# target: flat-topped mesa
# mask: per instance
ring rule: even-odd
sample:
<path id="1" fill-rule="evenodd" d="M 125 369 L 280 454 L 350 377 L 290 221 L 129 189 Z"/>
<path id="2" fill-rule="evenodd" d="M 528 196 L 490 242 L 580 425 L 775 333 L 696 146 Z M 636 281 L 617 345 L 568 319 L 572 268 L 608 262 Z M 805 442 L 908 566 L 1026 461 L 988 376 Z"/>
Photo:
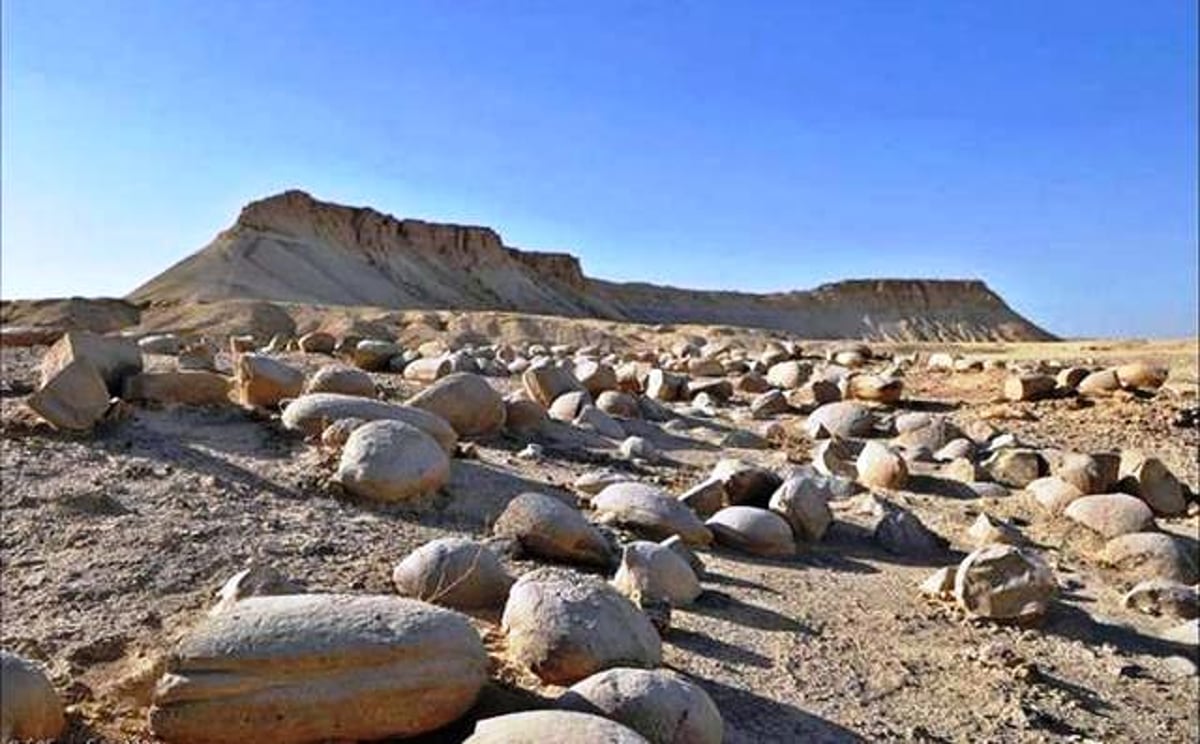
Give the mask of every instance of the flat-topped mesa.
<path id="1" fill-rule="evenodd" d="M 857 280 L 824 285 L 814 290 L 761 294 L 725 291 L 696 291 L 640 283 L 624 284 L 586 278 L 577 258 L 567 253 L 539 253 L 508 247 L 492 228 L 400 219 L 367 207 L 352 207 L 321 201 L 302 191 L 290 190 L 246 205 L 233 225 L 205 247 L 135 290 L 128 299 L 140 303 L 202 302 L 241 299 L 325 305 L 354 305 L 401 309 L 499 310 L 656 323 L 707 323 L 778 329 L 813 338 L 851 337 L 908 340 L 1032 340 L 1052 337 L 1017 314 L 981 282 L 913 279 Z"/>

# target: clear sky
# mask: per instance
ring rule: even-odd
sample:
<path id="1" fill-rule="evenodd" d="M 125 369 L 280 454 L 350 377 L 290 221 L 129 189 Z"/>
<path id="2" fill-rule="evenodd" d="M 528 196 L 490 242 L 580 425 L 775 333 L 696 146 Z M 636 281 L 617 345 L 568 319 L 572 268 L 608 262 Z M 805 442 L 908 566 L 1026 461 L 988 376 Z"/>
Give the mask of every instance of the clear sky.
<path id="1" fill-rule="evenodd" d="M 1030 318 L 1062 335 L 1179 336 L 1197 333 L 1197 16 L 1193 0 L 799 0 L 740 2 L 541 0 L 501 1 L 3 0 L 2 294 L 6 297 L 121 295 L 207 242 L 250 200 L 294 186 L 333 201 L 373 206 L 392 215 L 493 225 L 511 246 L 575 252 L 591 276 L 702 288 L 783 290 L 863 277 L 979 277 Z"/>

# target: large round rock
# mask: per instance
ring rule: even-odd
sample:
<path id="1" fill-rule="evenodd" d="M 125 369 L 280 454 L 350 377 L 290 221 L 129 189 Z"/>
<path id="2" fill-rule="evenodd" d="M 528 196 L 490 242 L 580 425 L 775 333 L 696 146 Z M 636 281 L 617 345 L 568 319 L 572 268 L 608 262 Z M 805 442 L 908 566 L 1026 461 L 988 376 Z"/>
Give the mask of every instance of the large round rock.
<path id="1" fill-rule="evenodd" d="M 674 607 L 688 606 L 701 594 L 701 588 L 695 572 L 686 560 L 674 550 L 661 544 L 645 541 L 635 541 L 626 545 L 623 550 L 621 563 L 612 581 L 613 585 L 626 596 L 668 601 Z"/>
<path id="2" fill-rule="evenodd" d="M 829 503 L 835 497 L 827 479 L 816 475 L 794 475 L 780 485 L 769 500 L 769 508 L 783 517 L 790 525 L 796 537 L 812 541 L 820 540 L 833 521 L 833 515 Z"/>
<path id="3" fill-rule="evenodd" d="M 876 418 L 871 409 L 861 403 L 853 401 L 840 401 L 819 406 L 805 421 L 805 429 L 811 438 L 820 439 L 832 436 L 847 438 L 871 435 L 876 423 Z"/>
<path id="4" fill-rule="evenodd" d="M 692 510 L 682 502 L 650 486 L 634 482 L 624 482 L 608 486 L 592 499 L 592 504 L 601 521 L 622 526 L 659 540 L 678 534 L 686 543 L 694 545 L 705 545 L 710 544 L 713 536 Z"/>
<path id="5" fill-rule="evenodd" d="M 549 684 L 570 685 L 598 671 L 618 666 L 655 667 L 661 663 L 661 639 L 649 619 L 632 602 L 606 583 L 559 569 L 542 568 L 523 575 L 511 589 L 501 622 L 510 656 L 515 662 L 530 669 Z"/>
<path id="6" fill-rule="evenodd" d="M 419 429 L 403 421 L 372 421 L 354 430 L 344 445 L 336 477 L 347 490 L 356 495 L 381 501 L 403 501 L 436 491 L 446 484 L 449 477 L 449 459 L 436 441 Z"/>
<path id="7" fill-rule="evenodd" d="M 770 510 L 747 506 L 731 506 L 720 510 L 705 523 L 712 531 L 718 543 L 734 549 L 765 556 L 775 557 L 792 556 L 795 552 L 794 535 L 788 522 L 780 515 Z"/>
<path id="8" fill-rule="evenodd" d="M 375 384 L 370 375 L 359 369 L 339 364 L 330 364 L 320 368 L 309 377 L 305 385 L 304 392 L 309 393 L 331 393 L 370 398 L 375 396 L 376 389 Z"/>
<path id="9" fill-rule="evenodd" d="M 493 526 L 494 535 L 516 539 L 525 551 L 535 556 L 552 560 L 608 567 L 614 560 L 612 548 L 597 528 L 585 519 L 578 510 L 553 497 L 533 492 L 518 495 L 510 501 Z"/>
<path id="10" fill-rule="evenodd" d="M 543 744 L 548 741 L 576 744 L 647 744 L 646 739 L 624 725 L 600 716 L 572 711 L 535 710 L 504 715 L 479 721 L 472 736 L 465 740 L 464 744 Z"/>
<path id="11" fill-rule="evenodd" d="M 1086 496 L 1076 499 L 1066 506 L 1062 514 L 1108 539 L 1125 534 L 1143 531 L 1154 525 L 1154 518 L 1150 507 L 1142 500 L 1126 494 L 1115 493 Z"/>
<path id="12" fill-rule="evenodd" d="M 367 421 L 390 420 L 402 421 L 419 429 L 435 439 L 447 454 L 453 453 L 457 438 L 455 431 L 442 417 L 424 410 L 357 396 L 329 393 L 313 393 L 303 395 L 290 402 L 282 412 L 282 424 L 288 429 L 301 431 L 309 435 L 319 435 L 327 425 L 341 419 L 355 418 Z"/>
<path id="13" fill-rule="evenodd" d="M 50 741 L 58 738 L 65 726 L 63 704 L 44 672 L 28 660 L 8 652 L 0 652 L 0 741 L 25 740 Z"/>
<path id="14" fill-rule="evenodd" d="M 702 688 L 679 675 L 665 670 L 621 669 L 604 670 L 572 686 L 556 703 L 561 708 L 597 714 L 626 725 L 654 744 L 721 744 L 724 734 L 723 720 L 714 702 Z"/>
<path id="15" fill-rule="evenodd" d="M 474 703 L 487 677 L 488 657 L 478 634 L 462 615 L 413 600 L 387 596 L 297 595 L 249 598 L 237 603 L 230 611 L 211 617 L 182 640 L 168 660 L 165 675 L 159 680 L 149 718 L 153 734 L 168 742 L 221 744 L 257 741 L 285 744 L 331 739 L 358 740 L 411 736 L 439 728 L 463 715 Z"/>
<path id="16" fill-rule="evenodd" d="M 457 609 L 473 609 L 502 606 L 514 581 L 505 571 L 494 553 L 486 546 L 474 540 L 452 537 L 435 540 L 419 547 L 394 567 L 392 578 L 399 594 Z"/>
<path id="17" fill-rule="evenodd" d="M 993 544 L 979 549 L 967 556 L 959 566 L 955 579 L 954 594 L 961 606 L 971 614 L 992 619 L 1022 621 L 1033 619 L 1043 614 L 1055 592 L 1056 586 L 1053 573 L 1045 563 L 1034 554 L 1013 546 Z"/>
<path id="18" fill-rule="evenodd" d="M 506 413 L 504 399 L 480 375 L 461 372 L 448 375 L 440 379 L 408 400 L 406 405 L 428 411 L 437 415 L 448 422 L 459 436 L 482 436 L 498 432 L 504 425 Z"/>

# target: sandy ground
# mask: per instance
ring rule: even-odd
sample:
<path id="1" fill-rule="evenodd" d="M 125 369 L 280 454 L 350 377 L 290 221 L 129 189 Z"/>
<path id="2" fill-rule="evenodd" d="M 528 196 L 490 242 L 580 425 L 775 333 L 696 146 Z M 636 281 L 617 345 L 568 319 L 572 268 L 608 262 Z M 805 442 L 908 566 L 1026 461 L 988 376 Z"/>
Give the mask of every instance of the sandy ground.
<path id="1" fill-rule="evenodd" d="M 542 463 L 515 457 L 526 441 L 505 436 L 479 442 L 473 457 L 454 460 L 452 482 L 435 501 L 418 511 L 356 503 L 331 482 L 333 455 L 282 431 L 272 418 L 235 409 L 140 410 L 83 438 L 60 434 L 30 422 L 21 400 L 36 381 L 36 353 L 6 348 L 2 353 L 0 592 L 3 646 L 44 662 L 71 704 L 71 740 L 148 740 L 144 704 L 156 661 L 176 636 L 203 614 L 217 586 L 252 559 L 267 561 L 316 591 L 390 592 L 390 567 L 422 542 L 455 533 L 486 537 L 490 522 L 512 496 L 532 489 L 574 498 L 568 486 L 578 475 L 601 466 L 623 468 L 676 494 L 700 479 L 718 458 L 733 455 L 775 467 L 805 460 L 811 443 L 797 436 L 782 449 L 723 451 L 715 442 L 730 427 L 753 428 L 743 399 L 679 437 L 643 421 L 627 428 L 656 442 L 670 459 L 656 466 L 635 466 L 612 459 L 612 443 L 550 434 Z M 840 522 L 826 540 L 790 560 L 766 560 L 723 551 L 705 552 L 705 593 L 694 608 L 676 609 L 664 640 L 665 664 L 693 678 L 711 694 L 725 718 L 728 742 L 853 741 L 1195 741 L 1200 723 L 1198 677 L 1180 657 L 1196 654 L 1155 634 L 1177 623 L 1121 608 L 1122 579 L 1092 563 L 1084 536 L 1037 516 L 1018 493 L 1003 499 L 965 499 L 914 490 L 888 494 L 964 551 L 966 529 L 980 512 L 1017 518 L 1055 568 L 1063 592 L 1041 624 L 1026 628 L 971 621 L 951 606 L 924 600 L 915 587 L 938 566 L 956 562 L 955 552 L 929 566 L 887 554 Z M 1169 394 L 1075 408 L 1063 402 L 996 404 L 1003 372 L 948 373 L 912 371 L 906 379 L 906 408 L 945 411 L 961 422 L 983 417 L 1037 445 L 1090 451 L 1137 447 L 1161 457 L 1194 491 L 1200 484 L 1197 431 L 1171 425 L 1179 409 L 1197 405 L 1194 397 Z M 1158 359 L 1172 363 L 1172 380 L 1195 383 L 1194 342 L 963 347 L 964 354 L 1043 359 Z M 494 683 L 468 719 L 426 741 L 459 741 L 477 717 L 544 702 L 557 693 L 498 659 Z M 1196 550 L 1197 516 L 1159 521 Z M 390 398 L 402 398 L 414 389 L 394 376 L 378 376 Z M 495 617 L 479 616 L 478 625 L 495 642 Z M 311 368 L 328 359 L 296 354 L 289 360 Z M 509 561 L 516 574 L 534 567 L 529 561 Z M 800 416 L 782 416 L 790 430 L 799 430 Z"/>

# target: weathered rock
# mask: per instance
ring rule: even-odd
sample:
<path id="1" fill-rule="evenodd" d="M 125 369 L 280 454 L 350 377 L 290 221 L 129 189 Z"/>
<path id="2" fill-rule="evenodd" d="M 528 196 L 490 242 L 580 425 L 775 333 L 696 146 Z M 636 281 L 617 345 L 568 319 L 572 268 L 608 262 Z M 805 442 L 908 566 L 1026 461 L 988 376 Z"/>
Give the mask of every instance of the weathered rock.
<path id="1" fill-rule="evenodd" d="M 56 741 L 65 728 L 63 703 L 44 672 L 30 661 L 6 651 L 0 651 L 0 689 L 3 693 L 0 697 L 0 741 Z"/>
<path id="2" fill-rule="evenodd" d="M 660 453 L 650 440 L 639 436 L 630 436 L 623 440 L 619 447 L 619 453 L 622 458 L 629 460 L 643 460 L 649 462 L 659 461 Z"/>
<path id="3" fill-rule="evenodd" d="M 103 336 L 86 331 L 68 331 L 47 350 L 40 362 L 40 387 L 45 387 L 65 369 L 78 361 L 87 361 L 100 377 L 110 396 L 120 395 L 125 379 L 142 371 L 143 363 L 140 349 L 135 341 L 126 337 Z"/>
<path id="4" fill-rule="evenodd" d="M 405 405 L 431 412 L 448 422 L 460 437 L 484 436 L 496 433 L 504 426 L 506 413 L 505 403 L 499 393 L 481 376 L 469 373 L 453 373 L 440 379 L 408 400 Z"/>
<path id="5" fill-rule="evenodd" d="M 392 575 L 393 583 L 399 594 L 457 609 L 464 610 L 502 606 L 514 581 L 504 570 L 495 554 L 485 544 L 469 539 L 451 537 L 431 541 L 416 549 L 394 567 Z"/>
<path id="6" fill-rule="evenodd" d="M 178 370 L 193 370 L 216 371 L 216 355 L 217 349 L 205 339 L 187 344 L 179 351 L 176 361 Z"/>
<path id="7" fill-rule="evenodd" d="M 1054 377 L 1042 374 L 1016 374 L 1008 376 L 1004 384 L 1004 396 L 1011 401 L 1034 401 L 1043 399 L 1051 396 L 1058 385 Z"/>
<path id="8" fill-rule="evenodd" d="M 548 409 L 558 397 L 566 393 L 583 390 L 582 386 L 569 371 L 556 366 L 547 365 L 539 367 L 531 367 L 522 374 L 522 384 L 528 396 Z"/>
<path id="9" fill-rule="evenodd" d="M 733 396 L 733 385 L 729 380 L 722 378 L 715 378 L 709 377 L 689 380 L 686 386 L 686 394 L 689 398 L 696 399 L 702 396 L 706 396 L 715 401 L 723 403 Z"/>
<path id="10" fill-rule="evenodd" d="M 1110 492 L 1116 484 L 1119 472 L 1120 458 L 1106 452 L 1094 455 L 1078 453 L 1066 453 L 1061 462 L 1054 472 L 1057 477 L 1072 485 L 1085 495 Z"/>
<path id="11" fill-rule="evenodd" d="M 834 519 L 828 502 L 835 498 L 828 479 L 813 475 L 814 476 L 793 476 L 784 481 L 776 490 L 769 500 L 769 508 L 784 517 L 791 527 L 796 538 L 811 541 L 821 540 Z"/>
<path id="12" fill-rule="evenodd" d="M 574 366 L 574 376 L 589 394 L 595 397 L 606 391 L 613 391 L 618 389 L 619 385 L 616 372 L 610 365 L 585 359 Z"/>
<path id="13" fill-rule="evenodd" d="M 871 493 L 865 493 L 859 500 L 858 511 L 867 513 L 871 519 L 872 539 L 886 551 L 893 554 L 918 559 L 930 559 L 942 557 L 948 544 L 947 540 L 931 530 L 912 512 Z"/>
<path id="14" fill-rule="evenodd" d="M 885 378 L 877 375 L 859 374 L 850 374 L 845 379 L 844 398 L 848 399 L 870 401 L 888 404 L 895 404 L 901 399 L 903 392 L 903 381 L 898 378 Z"/>
<path id="15" fill-rule="evenodd" d="M 573 711 L 534 710 L 508 714 L 479 721 L 472 735 L 463 744 L 544 744 L 549 734 L 554 740 L 574 744 L 648 744 L 646 739 L 622 724 L 599 716 Z"/>
<path id="16" fill-rule="evenodd" d="M 773 511 L 751 506 L 730 506 L 719 511 L 705 522 L 719 544 L 748 553 L 772 557 L 781 557 L 795 555 L 795 539 L 788 521 Z"/>
<path id="17" fill-rule="evenodd" d="M 981 464 L 983 468 L 993 480 L 1003 485 L 1015 488 L 1023 488 L 1043 474 L 1047 467 L 1045 462 L 1039 453 L 1034 450 L 1015 448 L 1004 448 L 996 451 Z"/>
<path id="18" fill-rule="evenodd" d="M 746 372 L 735 379 L 733 382 L 734 389 L 738 392 L 749 394 L 758 394 L 766 392 L 771 389 L 771 385 L 763 375 L 758 372 L 752 370 Z"/>
<path id="19" fill-rule="evenodd" d="M 1200 647 L 1200 620 L 1193 619 L 1169 629 L 1159 634 L 1159 637 L 1170 642 L 1185 645 L 1194 648 Z"/>
<path id="20" fill-rule="evenodd" d="M 575 426 L 595 432 L 600 435 L 612 439 L 624 439 L 626 435 L 624 427 L 613 418 L 595 406 L 585 404 L 573 422 Z"/>
<path id="21" fill-rule="evenodd" d="M 1080 497 L 1067 505 L 1063 512 L 1065 516 L 1107 538 L 1111 538 L 1130 533 L 1139 532 L 1154 526 L 1153 512 L 1141 499 L 1124 494 L 1101 494 Z"/>
<path id="22" fill-rule="evenodd" d="M 462 615 L 413 600 L 386 596 L 312 595 L 245 598 L 230 611 L 213 616 L 185 636 L 169 658 L 166 672 L 158 684 L 150 714 L 151 731 L 166 742 L 237 742 L 264 741 L 286 744 L 331 739 L 370 739 L 411 736 L 436 729 L 458 718 L 473 705 L 487 677 L 488 657 L 478 634 Z"/>
<path id="23" fill-rule="evenodd" d="M 1195 559 L 1178 539 L 1159 532 L 1133 532 L 1116 537 L 1107 541 L 1101 558 L 1102 562 L 1121 571 L 1132 580 L 1140 580 L 1156 578 L 1172 579 L 1187 584 L 1195 583 L 1200 578 Z"/>
<path id="24" fill-rule="evenodd" d="M 975 445 L 973 441 L 965 437 L 960 437 L 951 440 L 941 447 L 935 450 L 933 457 L 936 461 L 943 462 L 951 462 L 960 459 L 970 459 L 974 457 L 975 453 Z"/>
<path id="25" fill-rule="evenodd" d="M 452 364 L 448 357 L 420 358 L 413 360 L 405 365 L 403 372 L 404 379 L 418 382 L 431 383 L 452 373 Z"/>
<path id="26" fill-rule="evenodd" d="M 791 410 L 791 406 L 788 402 L 786 397 L 780 390 L 771 390 L 759 395 L 751 401 L 750 408 L 752 417 L 756 419 L 765 419 Z"/>
<path id="27" fill-rule="evenodd" d="M 1056 385 L 1064 390 L 1068 390 L 1073 391 L 1077 389 L 1082 380 L 1090 374 L 1089 370 L 1083 367 L 1076 367 L 1074 366 L 1065 368 L 1059 371 L 1055 378 Z"/>
<path id="28" fill-rule="evenodd" d="M 943 567 L 934 572 L 919 585 L 919 591 L 926 596 L 937 599 L 949 599 L 953 597 L 955 579 L 957 572 L 957 567 Z"/>
<path id="29" fill-rule="evenodd" d="M 767 372 L 766 379 L 768 383 L 782 390 L 791 390 L 799 387 L 806 382 L 812 373 L 812 368 L 810 364 L 788 359 L 772 365 Z"/>
<path id="30" fill-rule="evenodd" d="M 619 418 L 634 419 L 641 417 L 641 412 L 636 398 L 629 393 L 612 390 L 599 393 L 595 403 L 596 407 L 608 414 Z"/>
<path id="31" fill-rule="evenodd" d="M 58 429 L 81 431 L 89 430 L 102 419 L 110 404 L 110 396 L 103 378 L 92 363 L 86 357 L 72 361 L 57 369 L 54 375 L 43 382 L 39 389 L 27 398 L 27 406 Z"/>
<path id="32" fill-rule="evenodd" d="M 285 399 L 291 399 L 301 394 L 305 380 L 302 372 L 270 357 L 258 354 L 244 354 L 237 357 L 234 362 L 234 391 L 237 399 L 242 405 L 257 407 L 271 407 L 276 406 Z"/>
<path id="33" fill-rule="evenodd" d="M 1200 591 L 1195 587 L 1167 579 L 1149 579 L 1139 583 L 1122 597 L 1122 606 L 1152 615 L 1165 615 L 1183 619 L 1192 619 L 1200 615 Z"/>
<path id="34" fill-rule="evenodd" d="M 695 573 L 685 560 L 669 548 L 653 542 L 635 541 L 624 546 L 620 565 L 612 581 L 613 586 L 627 597 L 667 601 L 674 607 L 684 607 L 690 605 L 701 594 L 701 587 Z"/>
<path id="35" fill-rule="evenodd" d="M 675 673 L 665 670 L 611 669 L 594 675 L 574 685 L 556 701 L 557 707 L 600 715 L 630 727 L 654 744 L 721 744 L 724 736 L 724 724 L 717 706 L 703 689 Z"/>
<path id="36" fill-rule="evenodd" d="M 1121 386 L 1115 370 L 1111 369 L 1106 369 L 1089 374 L 1080 381 L 1076 389 L 1079 394 L 1088 397 L 1106 397 L 1119 390 Z"/>
<path id="37" fill-rule="evenodd" d="M 502 616 L 501 627 L 506 636 L 509 657 L 516 663 L 530 669 L 546 683 L 569 685 L 601 670 L 618 666 L 655 667 L 661 663 L 661 639 L 647 617 L 628 599 L 600 580 L 544 567 L 523 575 L 512 588 Z"/>
<path id="38" fill-rule="evenodd" d="M 678 535 L 673 535 L 660 542 L 660 545 L 672 551 L 687 563 L 697 577 L 703 576 L 705 571 L 704 563 Z"/>
<path id="39" fill-rule="evenodd" d="M 405 501 L 434 492 L 444 486 L 449 477 L 449 458 L 438 442 L 418 428 L 399 420 L 372 421 L 354 430 L 344 446 L 335 478 L 350 492 L 358 496 L 383 501 Z"/>
<path id="40" fill-rule="evenodd" d="M 820 473 L 827 476 L 836 476 L 853 479 L 859 478 L 855 462 L 861 449 L 861 445 L 838 437 L 832 437 L 818 442 L 813 448 L 811 455 L 813 467 Z"/>
<path id="41" fill-rule="evenodd" d="M 309 353 L 332 354 L 336 345 L 336 339 L 330 334 L 318 331 L 314 331 L 303 335 L 298 339 L 298 345 L 301 351 Z"/>
<path id="42" fill-rule="evenodd" d="M 602 534 L 577 510 L 550 496 L 531 492 L 526 492 L 512 499 L 493 525 L 493 533 L 498 536 L 516 539 L 528 554 L 552 560 L 607 567 L 613 563 L 615 558 L 612 548 Z"/>
<path id="43" fill-rule="evenodd" d="M 218 373 L 203 371 L 165 371 L 161 372 L 146 372 L 127 378 L 122 396 L 124 400 L 149 402 L 161 404 L 173 404 L 209 406 L 228 405 L 231 401 L 231 379 Z"/>
<path id="44" fill-rule="evenodd" d="M 859 482 L 869 487 L 896 489 L 903 488 L 907 480 L 908 470 L 903 458 L 879 442 L 870 441 L 865 444 L 856 461 L 855 465 Z"/>
<path id="45" fill-rule="evenodd" d="M 356 344 L 351 354 L 351 360 L 355 366 L 368 371 L 385 371 L 391 358 L 401 353 L 402 349 L 394 343 L 376 339 L 363 339 Z"/>
<path id="46" fill-rule="evenodd" d="M 982 470 L 973 460 L 967 457 L 959 457 L 951 461 L 944 466 L 941 471 L 943 476 L 948 479 L 964 483 L 971 484 L 979 480 L 983 475 Z"/>
<path id="47" fill-rule="evenodd" d="M 504 398 L 505 412 L 505 426 L 508 431 L 518 434 L 529 434 L 537 432 L 547 423 L 548 417 L 545 409 L 537 402 L 527 398 L 523 392 L 511 393 Z"/>
<path id="48" fill-rule="evenodd" d="M 1049 567 L 1034 553 L 1009 545 L 989 545 L 973 552 L 964 559 L 957 571 L 954 591 L 957 601 L 969 614 L 997 620 L 1028 621 L 1043 615 L 1056 590 L 1055 578 Z"/>
<path id="49" fill-rule="evenodd" d="M 626 473 L 605 469 L 586 472 L 577 478 L 572 485 L 574 489 L 590 496 L 598 493 L 608 486 L 617 483 L 634 481 L 633 477 Z"/>
<path id="50" fill-rule="evenodd" d="M 1084 496 L 1083 492 L 1073 485 L 1055 476 L 1050 476 L 1036 479 L 1028 484 L 1025 489 L 1043 509 L 1052 515 L 1057 515 L 1062 513 L 1070 503 Z"/>
<path id="51" fill-rule="evenodd" d="M 709 477 L 720 482 L 725 490 L 727 503 L 731 505 L 754 505 L 765 506 L 772 495 L 782 482 L 780 477 L 768 469 L 734 458 L 722 458 L 714 467 Z"/>
<path id="52" fill-rule="evenodd" d="M 319 435 L 328 424 L 343 418 L 358 418 L 366 421 L 389 420 L 402 421 L 416 427 L 435 439 L 447 454 L 452 453 L 457 441 L 457 434 L 444 419 L 427 411 L 366 398 L 330 393 L 314 393 L 304 395 L 294 400 L 285 407 L 282 414 L 282 422 L 285 428 L 302 431 L 310 435 Z"/>
<path id="53" fill-rule="evenodd" d="M 729 504 L 728 499 L 723 482 L 719 479 L 710 477 L 699 483 L 680 495 L 679 500 L 701 517 L 707 517 Z"/>
<path id="54" fill-rule="evenodd" d="M 724 369 L 720 362 L 714 359 L 693 358 L 687 361 L 686 370 L 688 374 L 700 377 L 714 377 L 724 375 Z"/>
<path id="55" fill-rule="evenodd" d="M 320 368 L 310 376 L 305 385 L 304 392 L 309 393 L 333 393 L 371 398 L 375 398 L 376 390 L 375 383 L 368 374 L 359 369 L 339 364 L 330 364 Z"/>
<path id="56" fill-rule="evenodd" d="M 901 447 L 909 449 L 917 449 L 924 448 L 931 452 L 936 452 L 952 441 L 962 439 L 967 442 L 962 431 L 950 420 L 942 416 L 933 416 L 922 426 L 915 426 L 901 432 L 897 425 L 898 435 L 892 439 L 892 444 Z M 896 423 L 900 423 L 899 418 Z"/>
<path id="57" fill-rule="evenodd" d="M 863 404 L 855 401 L 840 401 L 821 405 L 805 420 L 805 430 L 812 439 L 820 439 L 835 436 L 845 438 L 870 435 L 873 431 L 876 423 L 875 414 Z"/>
<path id="58" fill-rule="evenodd" d="M 1117 367 L 1114 371 L 1121 386 L 1126 388 L 1148 390 L 1156 390 L 1164 384 L 1168 376 L 1168 369 L 1162 366 L 1141 362 L 1135 362 Z"/>
<path id="59" fill-rule="evenodd" d="M 711 543 L 712 535 L 696 515 L 682 502 L 650 486 L 634 482 L 611 484 L 593 498 L 592 503 L 600 522 L 624 527 L 658 540 L 677 534 L 690 545 L 706 545 Z"/>
<path id="60" fill-rule="evenodd" d="M 1183 486 L 1170 470 L 1157 458 L 1147 457 L 1135 451 L 1125 451 L 1121 457 L 1117 490 L 1139 497 L 1148 505 L 1155 514 L 1166 516 L 1175 516 L 1185 513 L 1187 506 Z"/>

